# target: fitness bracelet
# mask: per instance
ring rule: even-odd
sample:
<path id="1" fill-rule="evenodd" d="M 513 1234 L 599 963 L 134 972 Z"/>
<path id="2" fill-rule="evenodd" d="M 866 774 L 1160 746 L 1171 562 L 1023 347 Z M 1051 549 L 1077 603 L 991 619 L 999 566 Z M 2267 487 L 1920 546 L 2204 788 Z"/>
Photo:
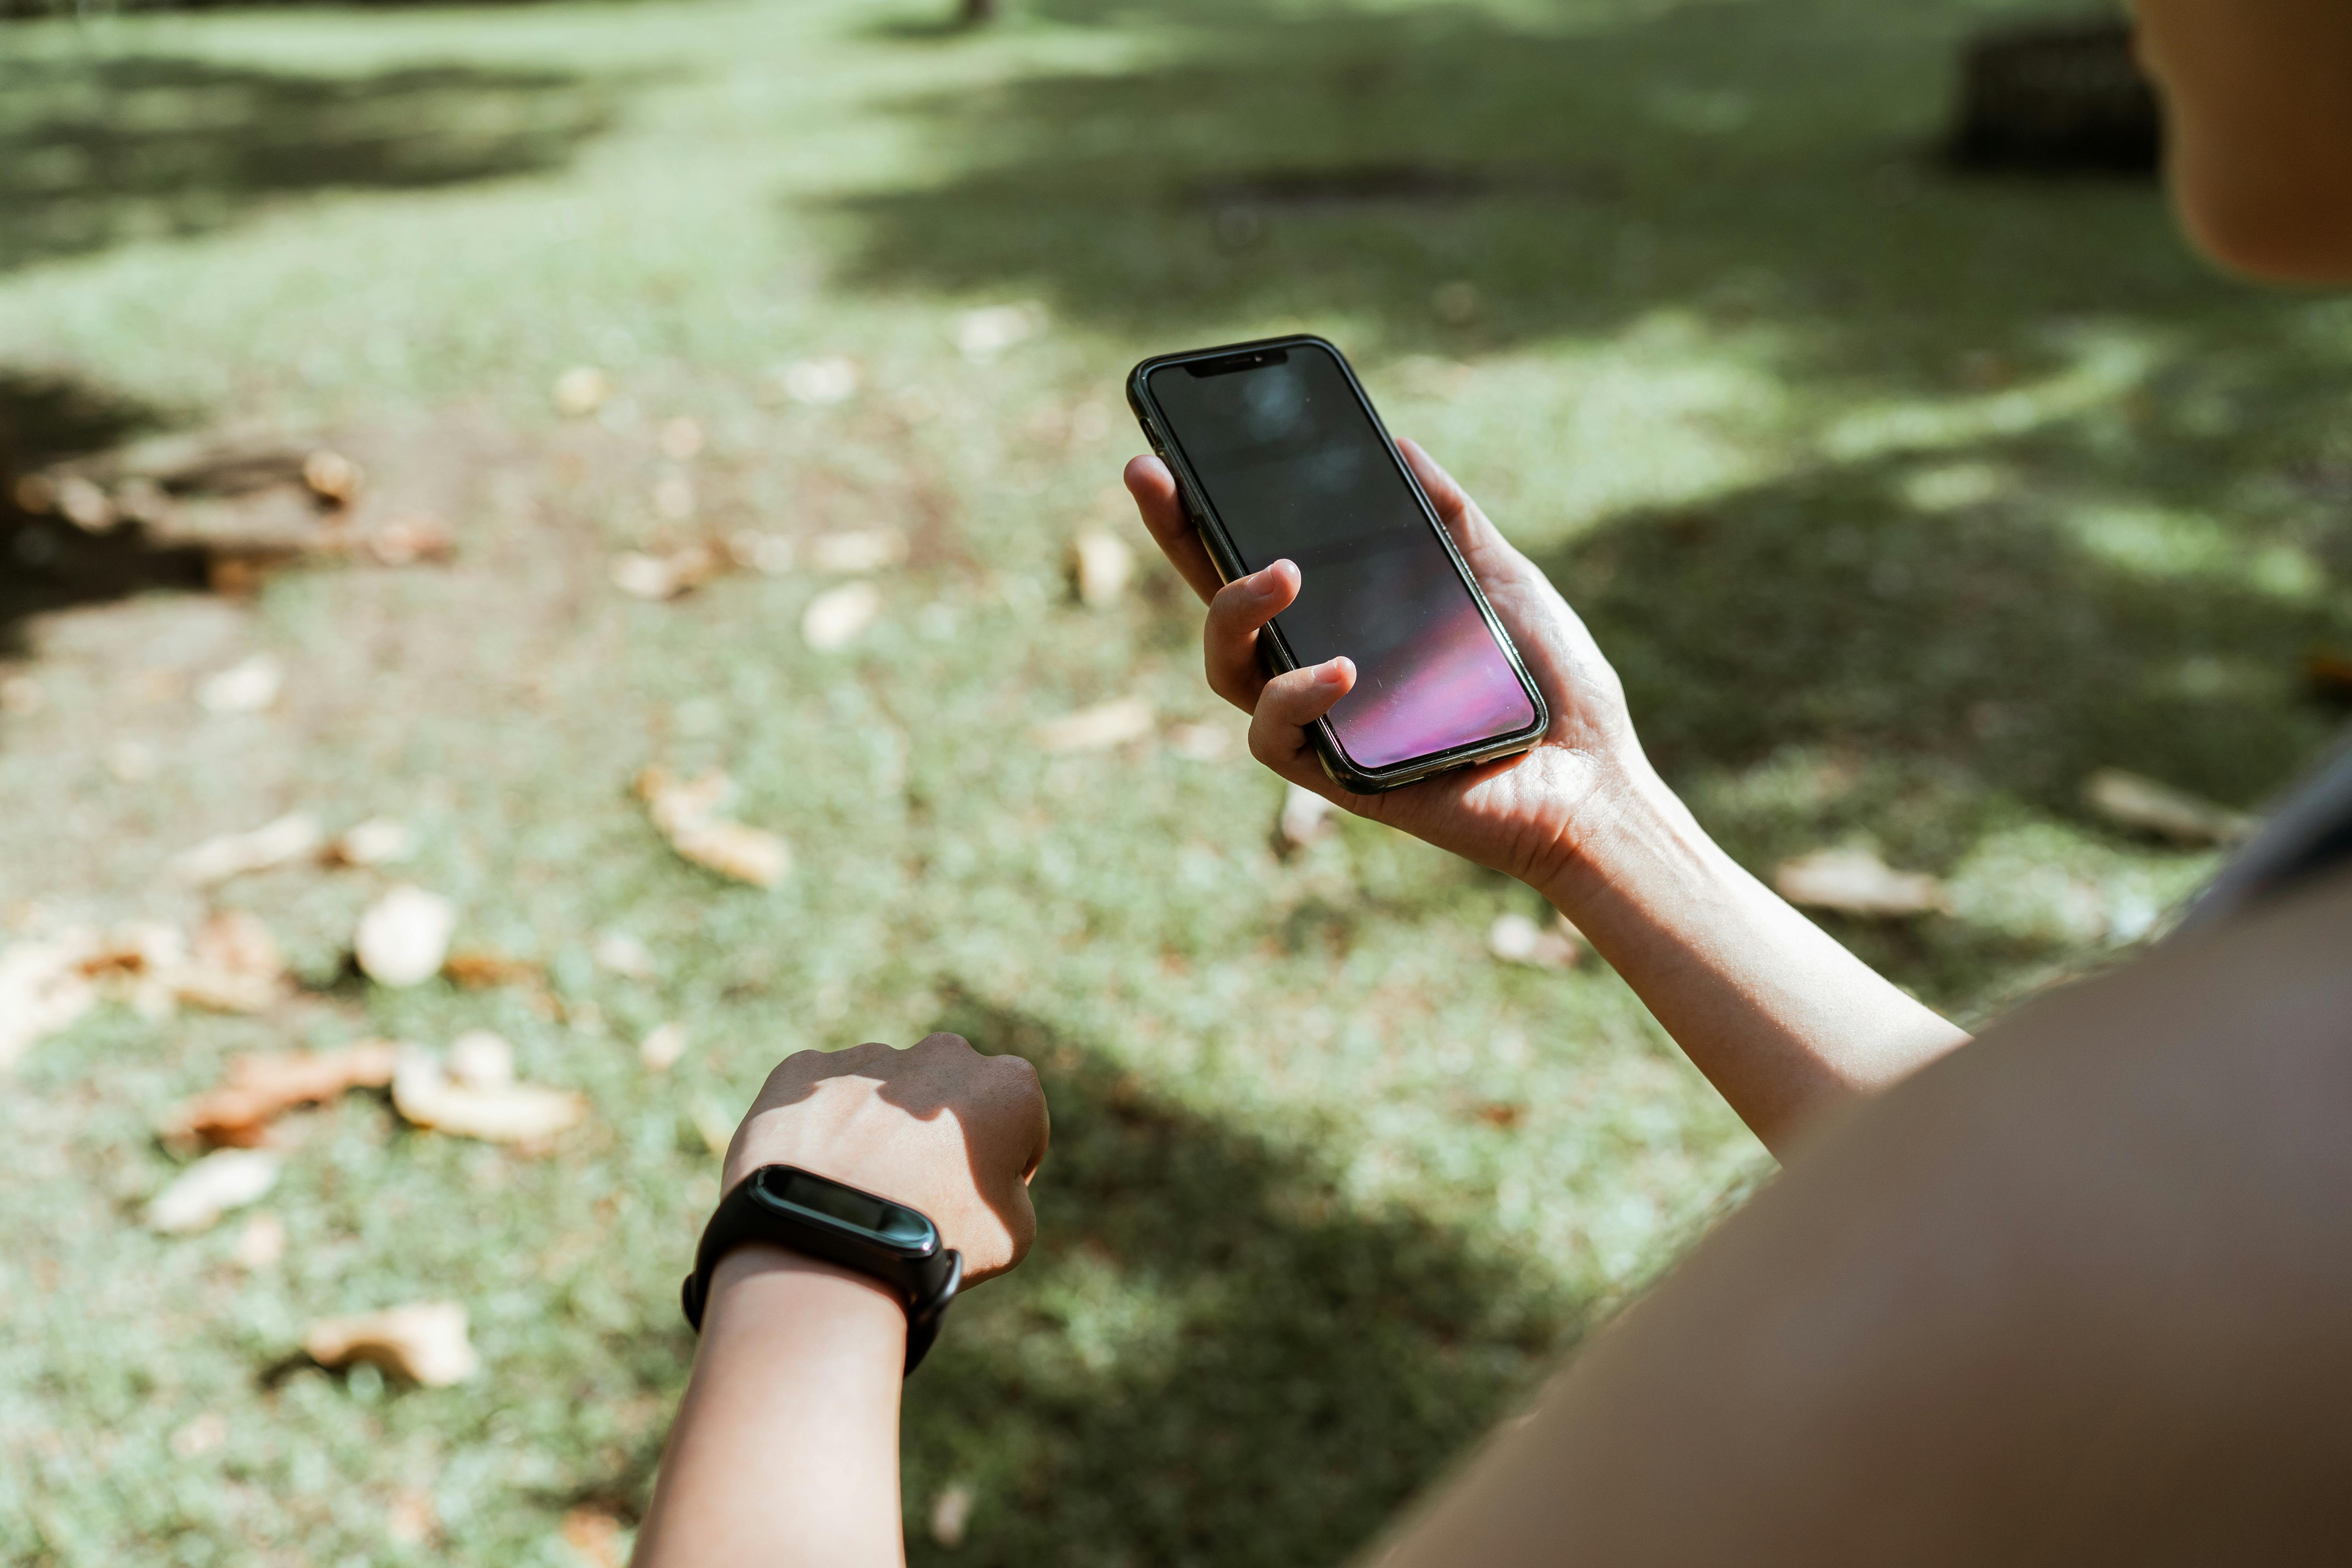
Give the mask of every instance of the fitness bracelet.
<path id="1" fill-rule="evenodd" d="M 909 1319 L 905 1373 L 915 1371 L 935 1339 L 943 1315 L 961 1282 L 961 1253 L 944 1248 L 933 1221 L 919 1212 L 792 1165 L 772 1164 L 754 1170 L 721 1201 L 706 1227 L 698 1248 L 694 1271 L 683 1281 L 681 1304 L 689 1325 L 698 1333 L 713 1271 L 726 1254 L 742 1244 L 765 1243 L 841 1265 L 880 1280 L 900 1294 Z"/>

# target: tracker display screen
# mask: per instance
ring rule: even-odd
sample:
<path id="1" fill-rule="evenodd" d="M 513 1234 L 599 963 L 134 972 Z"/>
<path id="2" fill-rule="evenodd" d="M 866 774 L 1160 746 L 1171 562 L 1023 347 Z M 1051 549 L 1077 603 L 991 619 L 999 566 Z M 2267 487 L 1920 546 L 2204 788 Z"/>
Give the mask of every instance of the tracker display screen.
<path id="1" fill-rule="evenodd" d="M 930 1226 L 920 1214 L 798 1172 L 787 1173 L 779 1186 L 771 1186 L 771 1194 L 783 1203 L 848 1225 L 899 1245 L 918 1247 L 930 1236 Z"/>
<path id="2" fill-rule="evenodd" d="M 1346 654 L 1358 668 L 1357 684 L 1328 715 L 1340 746 L 1359 768 L 1377 769 L 1525 730 L 1536 718 L 1530 699 L 1336 358 L 1319 346 L 1291 345 L 1271 363 L 1202 372 L 1199 362 L 1163 366 L 1149 374 L 1150 395 L 1247 572 L 1288 557 L 1302 574 L 1300 597 L 1276 622 L 1299 662 L 1309 665 Z"/>

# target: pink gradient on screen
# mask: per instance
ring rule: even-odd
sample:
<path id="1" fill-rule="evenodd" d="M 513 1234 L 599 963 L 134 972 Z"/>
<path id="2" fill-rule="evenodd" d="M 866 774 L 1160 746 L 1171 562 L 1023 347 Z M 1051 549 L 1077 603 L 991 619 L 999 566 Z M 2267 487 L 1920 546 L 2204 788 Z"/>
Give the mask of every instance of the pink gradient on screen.
<path id="1" fill-rule="evenodd" d="M 1345 752 L 1360 768 L 1376 769 L 1525 729 L 1535 718 L 1533 706 L 1474 603 L 1464 593 L 1457 606 L 1382 658 L 1377 669 L 1359 663 L 1358 686 L 1333 709 L 1329 720 Z"/>

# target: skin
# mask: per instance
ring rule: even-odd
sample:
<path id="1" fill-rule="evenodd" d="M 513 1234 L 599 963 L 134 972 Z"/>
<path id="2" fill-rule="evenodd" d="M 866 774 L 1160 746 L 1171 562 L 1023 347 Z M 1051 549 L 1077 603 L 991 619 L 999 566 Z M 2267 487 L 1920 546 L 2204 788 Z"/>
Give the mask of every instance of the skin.
<path id="1" fill-rule="evenodd" d="M 1211 687 L 1251 713 L 1253 753 L 1291 783 L 1528 881 L 1583 929 L 1788 1168 L 1590 1344 L 1523 1418 L 1507 1424 L 1372 1556 L 1384 1568 L 1574 1563 L 2332 1563 L 2352 1530 L 2352 1430 L 2341 1415 L 2352 1377 L 2352 1142 L 2342 1131 L 2352 1083 L 2352 871 L 2164 945 L 2138 963 L 2040 1002 L 1973 1043 L 1852 958 L 1716 849 L 1642 757 L 1617 679 L 1571 610 L 1432 460 L 1401 446 L 1552 705 L 1552 730 L 1524 756 L 1375 797 L 1338 792 L 1316 766 L 1303 729 L 1351 687 L 1347 659 L 1265 680 L 1255 660 L 1255 633 L 1302 588 L 1290 563 L 1220 585 L 1156 458 L 1130 463 L 1127 484 L 1168 557 L 1210 604 L 1203 650 Z M 886 1564 L 901 1562 L 896 1444 L 904 1313 L 863 1277 L 769 1248 L 740 1248 L 718 1271 L 702 1344 L 636 1551 L 641 1563 Z M 2171 117 L 2168 174 L 2185 228 L 2224 266 L 2284 283 L 2352 282 L 2352 0 L 2143 0 L 2140 45 Z M 982 1279 L 1014 1265 L 1034 1234 L 1025 1185 L 1046 1145 L 1045 1108 L 1026 1066 L 938 1035 L 913 1047 L 790 1058 L 771 1078 L 729 1153 L 729 1183 L 764 1162 L 796 1163 L 924 1209 Z"/>

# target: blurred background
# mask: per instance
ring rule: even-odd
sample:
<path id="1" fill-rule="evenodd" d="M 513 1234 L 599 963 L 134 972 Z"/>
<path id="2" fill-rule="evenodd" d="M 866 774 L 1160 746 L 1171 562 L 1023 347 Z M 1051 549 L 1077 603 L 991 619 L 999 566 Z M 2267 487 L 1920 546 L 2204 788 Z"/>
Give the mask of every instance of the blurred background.
<path id="1" fill-rule="evenodd" d="M 1138 443 L 1119 382 L 1142 354 L 1300 329 L 1338 341 L 1397 430 L 1424 441 L 1558 581 L 1618 664 L 1652 754 L 1713 832 L 1872 962 L 1964 1023 L 2143 943 L 2341 722 L 2352 687 L 2352 311 L 2218 279 L 2176 238 L 2154 176 L 2155 129 L 2112 11 L 1993 0 L 761 0 L 152 10 L 10 0 L 0 58 L 0 1047 L 5 1060 L 0 1552 L 17 1563 L 619 1563 L 692 1352 L 676 1297 L 733 1121 L 780 1055 L 949 1027 L 1039 1065 L 1056 1121 L 1031 1263 L 967 1300 L 907 1401 L 906 1506 L 918 1563 L 1337 1563 L 1770 1165 L 1620 983 L 1522 888 L 1384 831 L 1287 804 L 1198 678 L 1198 607 L 1155 559 L 1117 483 Z"/>

